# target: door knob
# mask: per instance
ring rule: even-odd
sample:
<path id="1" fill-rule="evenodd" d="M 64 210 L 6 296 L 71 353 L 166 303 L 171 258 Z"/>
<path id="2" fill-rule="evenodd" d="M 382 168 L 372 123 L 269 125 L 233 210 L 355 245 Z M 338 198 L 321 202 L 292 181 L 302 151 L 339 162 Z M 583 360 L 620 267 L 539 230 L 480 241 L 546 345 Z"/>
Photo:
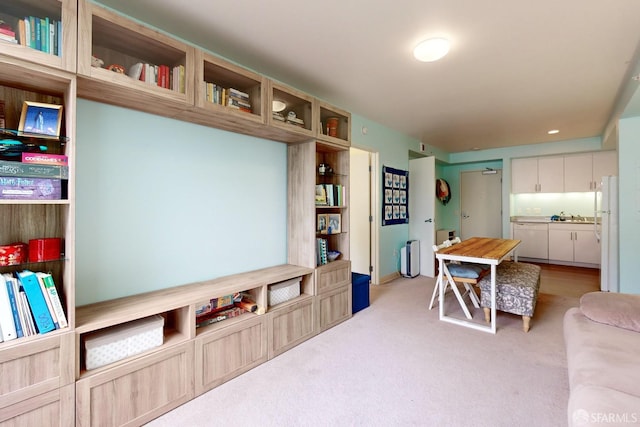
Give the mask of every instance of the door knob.
<path id="1" fill-rule="evenodd" d="M 432 218 L 428 218 L 430 219 L 426 219 L 425 222 L 429 222 L 429 223 L 433 222 Z"/>

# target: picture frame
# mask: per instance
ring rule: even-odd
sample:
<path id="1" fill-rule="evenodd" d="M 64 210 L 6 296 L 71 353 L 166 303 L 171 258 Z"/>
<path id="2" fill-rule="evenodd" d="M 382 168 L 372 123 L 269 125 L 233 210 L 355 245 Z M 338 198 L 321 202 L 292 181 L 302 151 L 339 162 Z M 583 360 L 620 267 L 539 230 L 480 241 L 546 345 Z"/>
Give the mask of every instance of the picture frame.
<path id="1" fill-rule="evenodd" d="M 24 101 L 19 124 L 18 131 L 29 134 L 36 134 L 44 138 L 58 138 L 60 135 L 63 105 L 43 103 L 30 101 Z"/>
<path id="2" fill-rule="evenodd" d="M 317 232 L 321 233 L 322 234 L 327 234 L 328 232 L 329 219 L 328 214 L 317 214 Z"/>
<path id="3" fill-rule="evenodd" d="M 328 234 L 332 234 L 341 233 L 341 216 L 340 212 L 335 214 L 328 214 L 328 218 L 327 222 L 328 226 Z"/>

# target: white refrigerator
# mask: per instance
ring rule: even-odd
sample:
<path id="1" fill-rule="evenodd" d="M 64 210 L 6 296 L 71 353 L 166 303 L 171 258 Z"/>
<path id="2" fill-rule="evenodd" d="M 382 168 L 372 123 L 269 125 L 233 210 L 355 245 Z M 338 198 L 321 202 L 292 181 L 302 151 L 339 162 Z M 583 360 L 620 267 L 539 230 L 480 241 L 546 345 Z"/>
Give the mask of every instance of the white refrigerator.
<path id="1" fill-rule="evenodd" d="M 606 292 L 619 292 L 619 286 L 618 273 L 619 269 L 618 252 L 619 231 L 618 222 L 618 176 L 604 176 L 601 181 L 600 186 L 595 195 L 595 210 L 594 215 L 596 224 L 594 225 L 596 234 L 601 246 L 601 291 Z M 598 222 L 600 226 L 600 230 L 598 232 Z"/>

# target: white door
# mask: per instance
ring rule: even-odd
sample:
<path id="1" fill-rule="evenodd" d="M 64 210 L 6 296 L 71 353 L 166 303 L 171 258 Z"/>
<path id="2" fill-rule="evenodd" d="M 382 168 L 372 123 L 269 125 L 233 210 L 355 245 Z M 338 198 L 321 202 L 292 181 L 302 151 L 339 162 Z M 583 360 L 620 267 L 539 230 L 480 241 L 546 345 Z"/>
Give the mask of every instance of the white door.
<path id="1" fill-rule="evenodd" d="M 486 173 L 492 171 L 470 171 L 461 173 L 460 188 L 461 237 L 463 240 L 473 237 L 485 237 L 502 238 L 502 170 L 495 170 L 494 173 Z"/>
<path id="2" fill-rule="evenodd" d="M 370 153 L 356 148 L 350 148 L 350 186 L 351 190 L 349 203 L 350 245 L 350 255 L 352 271 L 357 273 L 370 275 L 371 257 L 371 224 L 370 220 L 371 216 L 370 205 L 371 194 L 370 181 Z"/>
<path id="3" fill-rule="evenodd" d="M 420 240 L 420 274 L 431 278 L 435 276 L 433 245 L 435 241 L 434 221 L 435 215 L 435 157 L 427 157 L 409 160 L 409 240 Z"/>

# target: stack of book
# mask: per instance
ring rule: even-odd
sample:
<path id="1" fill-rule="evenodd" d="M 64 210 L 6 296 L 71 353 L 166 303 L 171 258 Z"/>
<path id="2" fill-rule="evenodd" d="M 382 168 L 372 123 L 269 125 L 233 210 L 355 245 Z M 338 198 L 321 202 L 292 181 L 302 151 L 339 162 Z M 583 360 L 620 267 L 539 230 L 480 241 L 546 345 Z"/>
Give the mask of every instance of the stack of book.
<path id="1" fill-rule="evenodd" d="M 62 22 L 48 17 L 43 18 L 32 16 L 28 16 L 23 19 L 17 19 L 17 34 L 15 28 L 5 22 L 0 22 L 0 40 L 13 43 L 17 43 L 46 53 L 58 56 L 62 56 Z"/>
<path id="2" fill-rule="evenodd" d="M 14 274 L 8 273 L 0 274 L 0 341 L 6 341 L 38 334 L 44 334 L 54 330 L 68 327 L 68 323 L 61 300 L 56 288 L 53 277 L 48 273 L 25 270 Z"/>
<path id="3" fill-rule="evenodd" d="M 129 68 L 127 75 L 133 79 L 137 80 L 181 93 L 185 93 L 185 68 L 182 64 L 171 68 L 167 65 L 154 65 L 154 64 L 138 62 Z"/>
<path id="4" fill-rule="evenodd" d="M 205 95 L 207 101 L 216 104 L 225 106 L 231 108 L 237 109 L 244 112 L 252 112 L 249 94 L 234 88 L 226 88 L 214 83 L 206 82 L 205 87 Z"/>
<path id="5" fill-rule="evenodd" d="M 21 162 L 0 160 L 0 199 L 41 200 L 58 200 L 63 198 L 63 184 L 69 177 L 67 156 L 38 153 L 22 152 Z"/>
<path id="6" fill-rule="evenodd" d="M 304 128 L 305 127 L 304 120 L 299 118 L 292 115 L 288 115 L 286 119 L 286 123 L 287 123 L 300 127 Z"/>

